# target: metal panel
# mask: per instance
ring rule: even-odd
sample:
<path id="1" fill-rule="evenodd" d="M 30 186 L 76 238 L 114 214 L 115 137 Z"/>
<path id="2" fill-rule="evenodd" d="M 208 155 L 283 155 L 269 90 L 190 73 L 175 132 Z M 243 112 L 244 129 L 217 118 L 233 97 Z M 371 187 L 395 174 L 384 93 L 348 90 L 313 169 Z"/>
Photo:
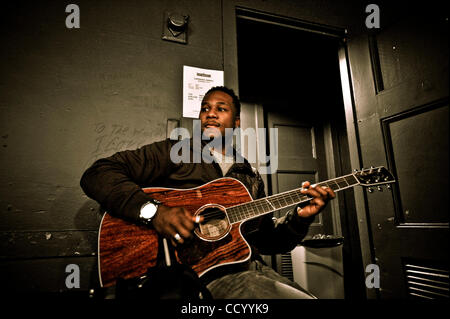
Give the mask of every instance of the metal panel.
<path id="1" fill-rule="evenodd" d="M 404 269 L 407 285 L 408 293 L 410 297 L 424 299 L 450 299 L 449 284 L 449 273 L 448 266 L 446 267 L 431 265 L 423 262 L 411 261 L 406 261 L 404 265 Z"/>
<path id="2" fill-rule="evenodd" d="M 396 223 L 405 226 L 439 226 L 448 227 L 449 213 L 448 201 L 443 200 L 448 194 L 448 162 L 449 158 L 448 149 L 448 101 L 441 101 L 403 113 L 382 120 L 385 142 L 388 152 L 388 160 L 398 179 L 394 195 L 396 206 Z"/>

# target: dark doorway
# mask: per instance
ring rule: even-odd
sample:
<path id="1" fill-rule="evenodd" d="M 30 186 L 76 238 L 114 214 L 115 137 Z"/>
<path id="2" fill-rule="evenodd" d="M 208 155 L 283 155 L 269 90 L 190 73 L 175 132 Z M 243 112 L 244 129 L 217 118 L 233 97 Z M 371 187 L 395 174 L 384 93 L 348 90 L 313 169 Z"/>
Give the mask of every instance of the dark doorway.
<path id="1" fill-rule="evenodd" d="M 342 35 L 321 33 L 323 27 L 313 26 L 308 31 L 301 22 L 277 18 L 256 16 L 248 12 L 238 12 L 237 29 L 239 93 L 242 102 L 262 105 L 265 128 L 275 127 L 279 128 L 279 166 L 277 171 L 267 176 L 268 190 L 269 195 L 298 187 L 300 182 L 306 179 L 316 182 L 347 174 L 351 171 L 339 69 L 338 50 L 344 46 Z M 342 261 L 344 277 L 345 298 L 365 298 L 364 278 L 357 222 L 352 190 L 339 193 L 338 200 L 319 216 L 311 226 L 308 237 L 319 234 L 344 236 Z M 272 257 L 272 267 L 287 277 L 292 277 L 291 254 Z"/>

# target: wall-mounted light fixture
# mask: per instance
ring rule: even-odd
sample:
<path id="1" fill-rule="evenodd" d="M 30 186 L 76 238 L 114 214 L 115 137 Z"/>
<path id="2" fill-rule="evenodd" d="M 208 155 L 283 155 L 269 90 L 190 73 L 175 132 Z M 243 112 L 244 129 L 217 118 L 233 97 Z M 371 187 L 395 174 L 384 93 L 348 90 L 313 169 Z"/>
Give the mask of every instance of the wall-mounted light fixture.
<path id="1" fill-rule="evenodd" d="M 183 15 L 178 13 L 166 12 L 164 15 L 162 40 L 164 40 L 176 42 L 186 44 L 187 42 L 187 36 L 189 15 Z"/>

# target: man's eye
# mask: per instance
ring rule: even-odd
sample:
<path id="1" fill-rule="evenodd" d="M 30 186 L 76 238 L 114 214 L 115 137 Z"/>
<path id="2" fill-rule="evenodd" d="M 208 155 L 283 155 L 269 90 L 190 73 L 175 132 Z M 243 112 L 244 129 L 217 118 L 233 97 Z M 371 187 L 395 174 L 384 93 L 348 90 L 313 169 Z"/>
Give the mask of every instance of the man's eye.
<path id="1" fill-rule="evenodd" d="M 202 109 L 201 107 L 201 112 L 207 112 L 208 110 L 208 108 L 207 107 L 203 107 Z"/>

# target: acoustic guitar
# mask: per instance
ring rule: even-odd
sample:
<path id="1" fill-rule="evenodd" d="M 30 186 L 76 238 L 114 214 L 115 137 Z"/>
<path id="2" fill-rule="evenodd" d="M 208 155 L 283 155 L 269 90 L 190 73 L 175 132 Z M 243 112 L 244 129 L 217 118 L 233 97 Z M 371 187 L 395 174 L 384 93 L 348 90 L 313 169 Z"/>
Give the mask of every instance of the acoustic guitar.
<path id="1" fill-rule="evenodd" d="M 250 260 L 251 249 L 241 232 L 241 227 L 245 221 L 291 206 L 312 200 L 311 198 L 301 193 L 300 188 L 259 199 L 253 200 L 245 186 L 236 179 L 224 177 L 212 181 L 199 187 L 188 189 L 176 189 L 152 187 L 142 189 L 143 191 L 166 206 L 172 207 L 183 206 L 194 216 L 200 215 L 204 217 L 204 221 L 196 226 L 193 238 L 176 250 L 175 254 L 177 261 L 188 265 L 201 277 L 223 266 L 231 266 L 244 263 Z M 128 279 L 144 275 L 149 267 L 154 267 L 157 263 L 159 239 L 155 230 L 144 225 L 138 225 L 132 222 L 105 213 L 102 219 L 99 231 L 98 252 L 98 260 L 100 283 L 103 288 L 114 285 L 119 278 Z M 373 167 L 369 169 L 363 169 L 344 176 L 316 184 L 329 187 L 336 192 L 359 185 L 366 187 L 386 185 L 390 188 L 390 184 L 395 181 L 391 173 L 384 167 Z"/>

